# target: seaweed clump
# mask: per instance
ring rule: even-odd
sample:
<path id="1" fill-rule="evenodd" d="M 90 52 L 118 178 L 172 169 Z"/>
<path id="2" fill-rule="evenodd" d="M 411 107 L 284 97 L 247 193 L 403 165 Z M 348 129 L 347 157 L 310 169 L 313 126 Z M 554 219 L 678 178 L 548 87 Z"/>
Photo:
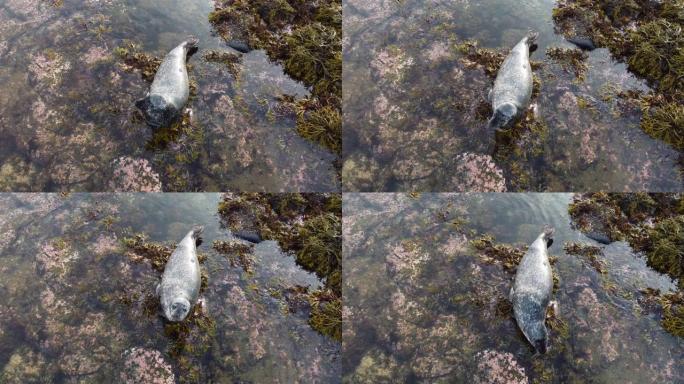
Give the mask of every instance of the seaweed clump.
<path id="1" fill-rule="evenodd" d="M 152 82 L 157 71 L 162 61 L 162 59 L 147 54 L 141 51 L 139 46 L 132 42 L 128 42 L 121 46 L 116 48 L 115 47 L 115 52 L 123 61 L 125 65 L 124 69 L 129 71 L 134 70 L 139 70 L 143 79 L 148 82 Z"/>
<path id="2" fill-rule="evenodd" d="M 587 62 L 588 56 L 585 52 L 578 49 L 570 49 L 558 47 L 549 47 L 546 52 L 549 57 L 561 65 L 562 68 L 566 71 L 572 71 L 577 79 L 580 81 L 584 81 L 588 67 Z"/>
<path id="3" fill-rule="evenodd" d="M 341 196 L 337 194 L 303 193 L 281 194 L 268 194 L 252 193 L 250 194 L 225 194 L 218 208 L 223 226 L 233 231 L 251 231 L 257 233 L 261 239 L 277 241 L 282 250 L 292 253 L 298 265 L 308 271 L 313 272 L 324 281 L 324 286 L 307 294 L 311 309 L 309 322 L 315 330 L 341 341 L 342 275 L 341 255 L 342 247 L 341 220 Z"/>
<path id="4" fill-rule="evenodd" d="M 606 274 L 607 272 L 606 265 L 604 261 L 596 257 L 602 253 L 602 249 L 596 246 L 574 242 L 565 242 L 563 247 L 565 252 L 569 254 L 577 255 L 582 256 L 587 259 L 590 265 L 598 272 L 602 274 Z"/>
<path id="5" fill-rule="evenodd" d="M 163 272 L 165 266 L 173 251 L 171 247 L 149 241 L 148 237 L 144 234 L 140 233 L 129 237 L 124 237 L 122 240 L 123 244 L 130 250 L 126 254 L 127 257 L 134 262 L 140 262 L 144 260 L 148 260 L 154 269 L 159 272 Z"/>
<path id="6" fill-rule="evenodd" d="M 514 246 L 503 244 L 496 244 L 493 235 L 485 234 L 471 241 L 471 245 L 477 250 L 479 251 L 481 256 L 486 263 L 492 264 L 497 262 L 501 264 L 505 270 L 511 273 L 515 273 L 516 269 L 527 249 L 525 245 Z"/>
<path id="7" fill-rule="evenodd" d="M 303 82 L 311 91 L 311 96 L 291 104 L 297 115 L 297 132 L 303 137 L 324 146 L 337 154 L 341 154 L 341 95 L 342 53 L 342 7 L 341 0 L 306 1 L 292 0 L 280 0 L 276 1 L 264 0 L 233 0 L 216 3 L 215 9 L 209 16 L 209 20 L 221 36 L 227 41 L 243 40 L 251 47 L 265 50 L 271 60 L 282 64 L 286 74 L 296 80 Z"/>
<path id="8" fill-rule="evenodd" d="M 648 194 L 644 193 L 630 194 L 617 193 L 613 194 L 599 193 L 578 195 L 568 209 L 574 226 L 586 233 L 592 231 L 603 231 L 606 237 L 612 240 L 626 240 L 633 249 L 645 254 L 647 265 L 658 272 L 666 274 L 678 283 L 679 292 L 664 294 L 657 292 L 649 293 L 656 298 L 662 309 L 662 324 L 667 331 L 678 336 L 684 336 L 684 300 L 676 299 L 684 294 L 684 198 L 681 194 L 665 193 Z"/>
<path id="9" fill-rule="evenodd" d="M 251 254 L 254 245 L 235 241 L 227 241 L 215 240 L 212 245 L 215 250 L 228 258 L 232 267 L 241 266 L 244 272 L 251 274 L 254 272 L 254 260 Z"/>

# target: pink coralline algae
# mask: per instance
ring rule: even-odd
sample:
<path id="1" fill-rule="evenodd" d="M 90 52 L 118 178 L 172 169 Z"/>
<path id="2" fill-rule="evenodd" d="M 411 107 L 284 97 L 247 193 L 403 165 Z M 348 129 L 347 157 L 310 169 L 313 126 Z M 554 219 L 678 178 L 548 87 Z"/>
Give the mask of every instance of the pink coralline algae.
<path id="1" fill-rule="evenodd" d="M 444 58 L 448 58 L 450 56 L 450 52 L 448 46 L 442 42 L 438 42 L 433 44 L 427 53 L 428 60 L 435 62 L 439 61 Z"/>
<path id="2" fill-rule="evenodd" d="M 114 161 L 115 170 L 109 184 L 111 190 L 117 192 L 129 192 L 133 191 L 142 192 L 160 192 L 162 187 L 158 174 L 154 172 L 146 159 L 136 159 L 128 157 L 121 157 Z"/>
<path id="3" fill-rule="evenodd" d="M 67 266 L 68 266 L 70 262 L 78 258 L 78 253 L 72 250 L 67 246 L 63 246 L 50 243 L 44 243 L 36 256 L 36 260 L 40 269 L 44 270 L 48 274 L 54 276 L 64 276 L 68 270 Z"/>
<path id="4" fill-rule="evenodd" d="M 100 234 L 93 245 L 91 247 L 92 251 L 97 255 L 103 255 L 118 250 L 118 243 L 116 235 L 112 236 L 105 236 L 104 234 Z"/>
<path id="5" fill-rule="evenodd" d="M 34 55 L 29 66 L 29 71 L 34 79 L 40 82 L 46 82 L 52 86 L 56 86 L 60 81 L 63 74 L 65 72 L 71 67 L 71 64 L 63 59 L 59 54 L 52 52 L 48 53 L 42 53 Z"/>
<path id="6" fill-rule="evenodd" d="M 83 57 L 84 62 L 88 65 L 92 65 L 98 62 L 108 59 L 110 53 L 105 49 L 101 47 L 91 47 L 85 54 Z"/>
<path id="7" fill-rule="evenodd" d="M 261 317 L 256 306 L 247 299 L 243 290 L 238 286 L 233 286 L 228 293 L 226 299 L 226 307 L 234 307 L 234 315 L 229 323 L 230 326 L 238 328 L 242 332 L 248 335 L 249 339 L 250 354 L 257 360 L 262 358 L 266 354 L 265 341 L 260 331 L 263 330 L 263 325 L 260 319 Z"/>
<path id="8" fill-rule="evenodd" d="M 459 254 L 465 251 L 468 247 L 468 241 L 465 235 L 451 235 L 445 244 L 438 249 L 443 253 L 447 255 L 454 256 Z"/>
<path id="9" fill-rule="evenodd" d="M 391 274 L 399 274 L 404 278 L 411 281 L 415 281 L 418 277 L 420 271 L 420 267 L 429 259 L 429 255 L 419 253 L 419 249 L 415 247 L 411 247 L 401 244 L 391 247 L 391 248 L 386 259 L 386 263 L 388 270 Z"/>
<path id="10" fill-rule="evenodd" d="M 16 235 L 14 229 L 10 229 L 3 231 L 0 235 L 0 252 L 2 252 L 7 245 L 9 245 Z"/>
<path id="11" fill-rule="evenodd" d="M 395 83 L 401 80 L 405 71 L 411 66 L 413 65 L 414 61 L 412 57 L 407 57 L 402 51 L 397 48 L 393 49 L 386 49 L 378 53 L 376 57 L 371 61 L 370 65 L 374 72 L 379 78 L 388 80 Z"/>
<path id="12" fill-rule="evenodd" d="M 124 353 L 125 360 L 120 377 L 123 384 L 175 384 L 175 377 L 171 365 L 165 361 L 160 351 L 140 348 L 132 348 Z"/>
<path id="13" fill-rule="evenodd" d="M 503 171 L 495 164 L 491 156 L 483 154 L 476 154 L 467 152 L 457 156 L 456 160 L 455 173 L 452 184 L 455 191 L 462 192 L 505 192 L 506 188 L 505 179 L 503 175 Z"/>
<path id="14" fill-rule="evenodd" d="M 524 370 L 518 363 L 513 355 L 507 352 L 501 352 L 489 350 L 477 354 L 479 360 L 477 369 L 477 373 L 473 381 L 476 384 L 526 384 L 529 382 Z"/>

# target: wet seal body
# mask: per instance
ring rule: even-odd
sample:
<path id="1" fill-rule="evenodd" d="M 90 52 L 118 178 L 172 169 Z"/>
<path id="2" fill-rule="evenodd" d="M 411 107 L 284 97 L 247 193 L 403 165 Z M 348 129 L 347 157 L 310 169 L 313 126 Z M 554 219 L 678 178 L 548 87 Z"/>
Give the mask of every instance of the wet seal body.
<path id="1" fill-rule="evenodd" d="M 539 33 L 531 31 L 514 47 L 504 61 L 497 74 L 494 86 L 489 95 L 493 110 L 493 115 L 489 122 L 489 129 L 505 129 L 511 127 L 529 106 L 533 89 L 533 77 L 529 57 Z"/>
<path id="2" fill-rule="evenodd" d="M 196 248 L 201 242 L 202 227 L 195 227 L 180 242 L 168 260 L 163 273 L 161 282 L 157 287 L 157 294 L 159 295 L 164 315 L 170 321 L 183 321 L 198 299 L 201 283 L 200 268 Z"/>
<path id="3" fill-rule="evenodd" d="M 549 305 L 553 287 L 553 277 L 547 249 L 552 245 L 554 229 L 546 228 L 531 245 L 518 266 L 513 286 L 510 292 L 510 300 L 513 306 L 514 316 L 519 327 L 529 342 L 533 345 L 537 352 L 544 353 L 548 350 L 548 334 L 545 324 L 546 312 Z"/>
<path id="4" fill-rule="evenodd" d="M 198 39 L 190 38 L 169 52 L 163 60 L 155 76 L 149 92 L 145 98 L 136 101 L 136 107 L 142 111 L 148 124 L 154 128 L 166 127 L 179 117 L 189 97 L 189 80 L 186 65 L 188 56 L 197 51 Z"/>

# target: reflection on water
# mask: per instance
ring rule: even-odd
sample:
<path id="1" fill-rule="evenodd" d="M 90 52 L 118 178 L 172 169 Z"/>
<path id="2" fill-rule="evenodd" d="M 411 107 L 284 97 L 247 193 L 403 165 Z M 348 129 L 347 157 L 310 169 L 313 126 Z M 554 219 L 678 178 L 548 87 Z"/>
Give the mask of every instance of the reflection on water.
<path id="1" fill-rule="evenodd" d="M 337 157 L 323 148 L 309 143 L 296 134 L 294 117 L 278 108 L 275 98 L 284 94 L 302 97 L 308 93 L 305 87 L 284 75 L 281 67 L 270 63 L 262 51 L 254 51 L 242 56 L 235 75 L 224 64 L 205 61 L 204 56 L 211 49 L 236 53 L 212 32 L 207 16 L 214 8 L 211 0 L 173 1 L 146 0 L 66 1 L 8 0 L 0 3 L 0 83 L 5 91 L 0 98 L 0 163 L 0 190 L 74 190 L 78 191 L 145 190 L 172 190 L 325 191 L 337 189 L 338 181 L 333 163 Z M 131 42 L 144 52 L 161 58 L 191 34 L 200 39 L 200 50 L 190 60 L 190 78 L 198 87 L 188 103 L 191 129 L 165 145 L 150 145 L 153 133 L 142 121 L 133 105 L 150 88 L 138 72 L 129 70 L 114 50 Z"/>
<path id="2" fill-rule="evenodd" d="M 581 80 L 545 55 L 548 47 L 574 47 L 553 31 L 552 12 L 555 2 L 551 0 L 419 1 L 350 1 L 345 2 L 344 88 L 345 144 L 344 184 L 346 190 L 367 191 L 501 191 L 505 190 L 558 191 L 608 190 L 613 191 L 677 191 L 683 189 L 677 152 L 664 143 L 649 137 L 639 129 L 640 114 L 625 111 L 616 95 L 620 90 L 647 90 L 646 84 L 627 71 L 625 65 L 612 60 L 606 48 L 588 52 L 586 80 Z M 459 52 L 458 46 L 466 40 L 476 41 L 482 48 L 509 49 L 525 35 L 529 28 L 540 32 L 539 47 L 531 56 L 541 66 L 534 71 L 541 83 L 539 96 L 533 99 L 538 123 L 544 123 L 537 130 L 525 133 L 509 147 L 494 152 L 491 147 L 492 135 L 484 131 L 491 113 L 486 98 L 494 79 L 487 75 L 482 65 Z"/>
<path id="3" fill-rule="evenodd" d="M 571 228 L 567 208 L 572 196 L 567 194 L 423 194 L 416 198 L 398 194 L 347 194 L 344 205 L 344 294 L 347 299 L 343 354 L 343 376 L 348 381 L 375 382 L 384 380 L 422 382 L 505 382 L 516 383 L 539 382 L 641 382 L 646 383 L 677 382 L 684 379 L 684 371 L 679 363 L 684 353 L 682 340 L 664 331 L 658 319 L 639 305 L 639 291 L 648 287 L 667 291 L 677 288 L 669 278 L 648 268 L 639 254 L 635 254 L 626 243 L 617 242 L 603 247 L 599 258 L 607 263 L 607 274 L 600 274 L 581 257 L 564 253 L 563 244 L 570 241 L 599 245 Z M 553 267 L 559 281 L 553 298 L 560 304 L 559 321 L 551 327 L 550 352 L 537 357 L 517 327 L 506 301 L 514 275 L 499 264 L 489 262 L 470 245 L 470 241 L 485 233 L 495 236 L 496 242 L 529 245 L 547 223 L 556 228 L 556 235 L 549 254 L 558 258 Z"/>
<path id="4" fill-rule="evenodd" d="M 272 242 L 259 243 L 254 250 L 254 274 L 246 273 L 239 267 L 231 267 L 230 261 L 211 247 L 212 241 L 232 239 L 231 233 L 221 228 L 216 211 L 220 196 L 215 194 L 109 194 L 97 195 L 75 194 L 67 197 L 51 194 L 1 194 L 0 247 L 0 383 L 35 382 L 39 379 L 53 382 L 172 382 L 216 382 L 292 382 L 296 380 L 330 382 L 339 381 L 339 344 L 311 329 L 306 313 L 289 313 L 282 297 L 283 290 L 294 285 L 319 286 L 318 278 L 300 268 Z M 121 245 L 124 238 L 140 232 L 147 234 L 150 240 L 174 246 L 195 223 L 205 225 L 204 242 L 197 250 L 207 258 L 201 266 L 209 279 L 199 298 L 203 303 L 196 314 L 181 324 L 166 323 L 160 314 L 157 300 L 152 295 L 161 275 L 147 261 L 135 262 L 137 254 Z"/>

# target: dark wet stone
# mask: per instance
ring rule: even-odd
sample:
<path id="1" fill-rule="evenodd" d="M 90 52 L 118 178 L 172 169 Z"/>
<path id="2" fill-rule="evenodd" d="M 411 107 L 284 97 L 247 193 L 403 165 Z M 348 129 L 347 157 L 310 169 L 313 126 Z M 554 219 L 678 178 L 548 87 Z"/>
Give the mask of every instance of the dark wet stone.
<path id="1" fill-rule="evenodd" d="M 575 45 L 579 48 L 586 51 L 592 51 L 596 49 L 597 47 L 594 43 L 590 38 L 578 37 L 574 37 L 572 38 L 568 38 L 567 41 Z"/>

